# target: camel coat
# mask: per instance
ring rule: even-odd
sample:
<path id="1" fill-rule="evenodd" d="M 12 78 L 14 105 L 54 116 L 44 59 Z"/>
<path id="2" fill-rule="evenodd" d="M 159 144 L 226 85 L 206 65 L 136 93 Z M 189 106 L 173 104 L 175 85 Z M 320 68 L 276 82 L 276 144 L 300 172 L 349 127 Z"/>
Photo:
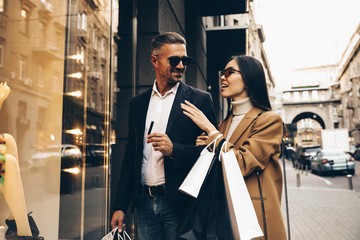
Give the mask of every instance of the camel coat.
<path id="1" fill-rule="evenodd" d="M 258 108 L 253 108 L 246 114 L 237 127 L 229 140 L 228 149 L 233 149 L 234 151 L 243 175 L 251 198 L 255 209 L 260 226 L 264 232 L 263 218 L 259 188 L 256 171 L 260 170 L 260 180 L 264 202 L 267 231 L 268 240 L 286 240 L 286 233 L 281 211 L 282 181 L 282 171 L 278 160 L 280 153 L 280 149 L 283 133 L 283 125 L 281 117 L 277 114 L 270 111 L 264 112 Z M 223 136 L 217 140 L 216 147 L 222 138 L 226 138 L 232 118 L 232 115 L 219 125 L 219 133 L 212 135 L 207 141 L 208 145 L 211 142 L 222 132 Z"/>

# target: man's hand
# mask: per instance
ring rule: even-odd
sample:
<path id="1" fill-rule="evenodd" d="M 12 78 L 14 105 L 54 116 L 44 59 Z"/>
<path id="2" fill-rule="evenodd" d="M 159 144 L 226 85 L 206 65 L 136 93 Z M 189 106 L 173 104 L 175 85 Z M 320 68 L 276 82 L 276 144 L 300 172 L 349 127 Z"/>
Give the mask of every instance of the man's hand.
<path id="1" fill-rule="evenodd" d="M 152 133 L 148 135 L 147 136 L 147 143 L 151 143 L 153 146 L 155 151 L 160 151 L 163 155 L 168 157 L 172 156 L 173 146 L 172 142 L 171 141 L 167 135 L 162 133 Z"/>
<path id="2" fill-rule="evenodd" d="M 123 222 L 125 217 L 125 213 L 121 210 L 119 210 L 114 212 L 111 221 L 111 225 L 112 229 L 118 227 L 118 231 L 121 232 L 122 232 L 125 225 Z"/>

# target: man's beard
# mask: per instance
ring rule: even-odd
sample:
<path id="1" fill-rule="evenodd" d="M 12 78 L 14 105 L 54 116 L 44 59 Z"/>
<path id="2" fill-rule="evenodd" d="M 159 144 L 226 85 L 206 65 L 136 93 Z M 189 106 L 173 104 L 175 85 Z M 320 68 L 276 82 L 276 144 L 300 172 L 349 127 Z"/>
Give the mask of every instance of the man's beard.
<path id="1" fill-rule="evenodd" d="M 180 71 L 182 72 L 176 71 L 171 72 L 176 74 L 175 75 L 171 74 L 170 77 L 171 82 L 179 82 L 183 80 L 185 73 L 185 71 Z M 177 76 L 179 72 L 180 73 L 182 74 L 179 76 Z"/>

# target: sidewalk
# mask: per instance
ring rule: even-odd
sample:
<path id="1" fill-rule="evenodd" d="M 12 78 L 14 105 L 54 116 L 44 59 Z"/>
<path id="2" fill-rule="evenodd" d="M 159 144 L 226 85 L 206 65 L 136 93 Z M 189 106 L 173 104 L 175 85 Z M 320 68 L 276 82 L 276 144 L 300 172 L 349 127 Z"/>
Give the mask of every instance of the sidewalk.
<path id="1" fill-rule="evenodd" d="M 301 185 L 297 188 L 296 175 L 296 171 L 288 161 L 286 165 L 287 184 L 289 208 L 290 226 L 290 235 L 292 240 L 356 240 L 360 239 L 360 192 L 357 192 L 344 189 L 338 189 L 330 188 L 323 179 L 315 175 L 311 174 L 300 173 Z M 285 204 L 285 189 L 283 189 L 282 208 L 286 229 L 287 227 Z"/>

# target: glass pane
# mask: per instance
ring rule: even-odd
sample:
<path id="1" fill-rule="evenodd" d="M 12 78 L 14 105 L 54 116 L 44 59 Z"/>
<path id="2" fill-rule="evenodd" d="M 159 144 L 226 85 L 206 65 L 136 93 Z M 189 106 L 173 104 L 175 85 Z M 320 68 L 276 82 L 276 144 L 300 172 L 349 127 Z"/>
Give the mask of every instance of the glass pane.
<path id="1" fill-rule="evenodd" d="M 114 40 L 114 32 L 110 29 L 117 29 L 117 13 L 118 9 L 116 1 L 103 1 L 88 3 L 72 1 L 68 9 L 68 34 L 66 44 L 65 78 L 64 88 L 63 129 L 63 144 L 76 145 L 82 152 L 82 160 L 78 172 L 63 172 L 61 185 L 60 210 L 60 239 L 76 239 L 82 236 L 86 239 L 101 239 L 105 234 L 108 217 L 108 160 L 110 145 L 111 122 L 110 109 L 114 101 L 110 101 L 111 91 L 115 78 L 116 64 L 113 60 L 117 49 Z"/>

